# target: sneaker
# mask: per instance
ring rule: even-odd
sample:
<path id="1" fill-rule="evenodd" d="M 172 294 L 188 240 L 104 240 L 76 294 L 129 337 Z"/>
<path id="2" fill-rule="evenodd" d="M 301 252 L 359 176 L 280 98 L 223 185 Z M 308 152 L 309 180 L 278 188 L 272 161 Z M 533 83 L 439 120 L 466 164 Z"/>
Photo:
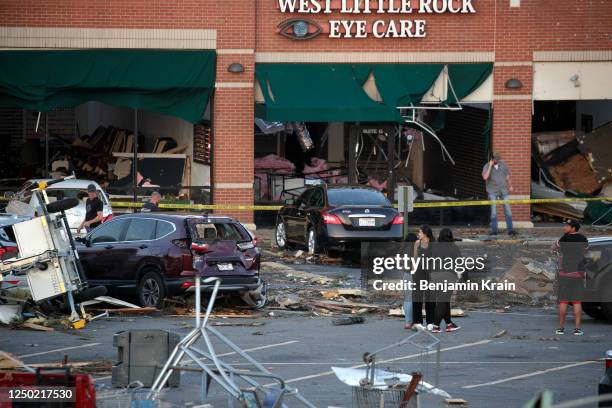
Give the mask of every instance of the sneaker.
<path id="1" fill-rule="evenodd" d="M 413 328 L 413 324 L 406 324 L 405 327 L 406 330 L 412 330 Z"/>
<path id="2" fill-rule="evenodd" d="M 434 333 L 440 333 L 441 331 L 440 327 L 435 325 L 432 325 L 432 327 L 431 332 Z"/>
<path id="3" fill-rule="evenodd" d="M 419 323 L 412 325 L 412 330 L 417 331 L 424 331 L 426 327 Z"/>
<path id="4" fill-rule="evenodd" d="M 446 331 L 449 332 L 453 332 L 458 330 L 462 328 L 451 322 L 451 323 L 446 326 Z"/>
<path id="5" fill-rule="evenodd" d="M 584 334 L 582 330 L 578 328 L 575 328 L 574 331 L 574 335 L 577 336 L 582 336 Z"/>
<path id="6" fill-rule="evenodd" d="M 558 335 L 564 335 L 565 333 L 564 328 L 558 328 L 555 333 Z"/>
<path id="7" fill-rule="evenodd" d="M 494 236 L 496 236 L 498 234 L 497 231 L 491 231 L 489 235 Z"/>
<path id="8" fill-rule="evenodd" d="M 512 230 L 510 231 L 508 231 L 508 235 L 513 236 L 515 236 L 519 234 L 516 231 Z"/>
<path id="9" fill-rule="evenodd" d="M 435 326 L 432 324 L 427 324 L 426 329 L 426 330 L 431 332 Z"/>

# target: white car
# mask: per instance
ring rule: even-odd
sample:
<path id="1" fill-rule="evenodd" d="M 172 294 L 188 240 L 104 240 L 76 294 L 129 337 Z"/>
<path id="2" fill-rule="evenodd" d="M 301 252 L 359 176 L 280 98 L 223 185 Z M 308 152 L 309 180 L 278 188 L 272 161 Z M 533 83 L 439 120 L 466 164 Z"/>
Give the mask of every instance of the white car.
<path id="1" fill-rule="evenodd" d="M 108 197 L 99 184 L 92 180 L 74 179 L 70 179 L 52 185 L 44 190 L 50 202 L 67 198 L 76 198 L 80 201 L 79 205 L 66 211 L 66 214 L 71 232 L 75 234 L 77 229 L 85 217 L 86 211 L 87 187 L 91 184 L 95 185 L 99 197 L 102 201 L 103 205 L 103 215 L 105 219 L 113 213 Z M 36 196 L 33 196 L 30 190 L 33 183 L 43 181 L 50 181 L 50 179 L 32 179 L 27 181 L 12 198 L 6 208 L 6 213 L 11 214 L 20 215 L 33 217 L 35 209 L 38 205 Z"/>

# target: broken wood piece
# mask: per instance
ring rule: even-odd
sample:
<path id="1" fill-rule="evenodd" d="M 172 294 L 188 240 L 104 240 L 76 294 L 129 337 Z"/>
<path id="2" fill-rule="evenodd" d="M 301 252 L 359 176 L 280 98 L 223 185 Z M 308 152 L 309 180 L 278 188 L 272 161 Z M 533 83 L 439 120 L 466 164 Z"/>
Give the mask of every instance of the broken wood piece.
<path id="1" fill-rule="evenodd" d="M 348 288 L 344 289 L 337 289 L 337 291 L 338 295 L 343 296 L 348 296 L 361 297 L 365 296 L 365 292 L 363 290 L 359 289 L 351 289 Z"/>
<path id="2" fill-rule="evenodd" d="M 465 400 L 460 398 L 449 398 L 444 400 L 445 404 L 450 405 L 467 405 L 468 403 L 469 402 Z"/>
<path id="3" fill-rule="evenodd" d="M 236 322 L 238 323 L 230 322 L 214 322 L 213 321 L 212 326 L 234 327 L 256 327 L 265 325 L 265 322 Z"/>
<path id="4" fill-rule="evenodd" d="M 506 333 L 507 335 L 507 330 L 503 329 L 505 330 L 502 330 L 497 333 L 492 337 L 494 338 L 499 338 L 505 335 Z"/>
<path id="5" fill-rule="evenodd" d="M 28 328 L 34 330 L 41 331 L 50 332 L 54 331 L 54 329 L 50 327 L 48 327 L 41 325 L 33 323 L 24 323 L 19 326 L 21 327 Z"/>
<path id="6" fill-rule="evenodd" d="M 6 352 L 2 351 L 0 351 L 0 369 L 13 369 L 20 368 L 24 366 L 23 362 L 12 355 Z"/>
<path id="7" fill-rule="evenodd" d="M 103 309 L 90 309 L 90 310 L 104 313 L 103 312 L 107 311 L 111 314 L 118 314 L 123 316 L 134 315 L 142 315 L 150 313 L 160 311 L 153 307 L 139 307 L 138 309 L 130 308 Z"/>

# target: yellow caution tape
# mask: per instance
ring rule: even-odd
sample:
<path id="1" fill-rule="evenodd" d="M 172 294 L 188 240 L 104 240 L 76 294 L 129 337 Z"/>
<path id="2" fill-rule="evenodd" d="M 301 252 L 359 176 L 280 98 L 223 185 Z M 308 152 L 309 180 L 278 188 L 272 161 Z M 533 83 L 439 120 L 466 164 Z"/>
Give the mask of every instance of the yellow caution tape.
<path id="1" fill-rule="evenodd" d="M 486 206 L 494 204 L 534 204 L 557 203 L 582 202 L 599 201 L 612 201 L 612 197 L 587 197 L 583 198 L 576 197 L 572 198 L 527 199 L 489 200 L 452 201 L 430 202 L 415 202 L 413 208 L 435 208 L 452 207 L 475 206 Z M 215 210 L 250 211 L 279 211 L 283 206 L 281 205 L 250 205 L 220 204 L 213 205 L 199 204 L 171 204 L 163 203 L 159 205 L 160 209 L 200 211 Z M 116 208 L 141 208 L 143 203 L 139 202 L 112 202 L 111 205 Z M 0 196 L 0 201 L 8 201 L 8 200 Z"/>
<path id="2" fill-rule="evenodd" d="M 600 201 L 612 201 L 612 197 L 595 197 L 579 198 L 574 198 L 527 199 L 488 200 L 452 201 L 434 202 L 414 202 L 414 208 L 433 208 L 452 207 L 475 206 L 486 206 L 494 204 L 534 204 L 555 203 Z M 282 205 L 244 205 L 222 204 L 213 205 L 195 204 L 159 204 L 160 209 L 185 210 L 197 211 L 216 210 L 249 211 L 277 211 L 281 209 Z M 143 203 L 124 202 L 112 202 L 111 205 L 116 208 L 141 208 Z"/>

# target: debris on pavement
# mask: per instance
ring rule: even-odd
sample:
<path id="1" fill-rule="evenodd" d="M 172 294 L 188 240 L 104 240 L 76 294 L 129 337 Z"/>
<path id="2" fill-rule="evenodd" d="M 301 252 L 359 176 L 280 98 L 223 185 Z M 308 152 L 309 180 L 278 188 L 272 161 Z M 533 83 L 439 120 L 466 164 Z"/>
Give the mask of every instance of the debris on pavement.
<path id="1" fill-rule="evenodd" d="M 365 318 L 361 316 L 345 316 L 347 317 L 343 317 L 337 318 L 332 320 L 332 325 L 337 326 L 346 325 L 361 324 L 365 322 Z"/>
<path id="2" fill-rule="evenodd" d="M 394 308 L 389 310 L 388 315 L 388 316 L 393 317 L 404 317 L 404 311 L 403 307 L 399 307 L 401 308 Z M 451 317 L 463 317 L 467 316 L 464 310 L 460 308 L 451 308 Z M 426 314 L 424 310 L 423 312 L 423 316 L 427 315 Z"/>
<path id="3" fill-rule="evenodd" d="M 538 300 L 550 296 L 554 290 L 552 277 L 555 273 L 540 267 L 533 263 L 527 263 L 526 265 L 524 260 L 517 260 L 507 272 L 502 276 L 501 280 L 506 280 L 510 283 L 515 283 L 516 288 L 513 292 L 519 295 L 524 295 L 534 300 Z"/>
<path id="4" fill-rule="evenodd" d="M 16 357 L 9 353 L 0 350 L 0 369 L 4 370 L 11 369 L 18 369 L 24 366 L 24 363 Z"/>
<path id="5" fill-rule="evenodd" d="M 0 304 L 0 322 L 3 324 L 8 325 L 20 320 L 21 318 L 22 304 Z"/>
<path id="6" fill-rule="evenodd" d="M 156 312 L 160 310 L 153 307 L 142 307 L 134 308 L 128 307 L 126 308 L 117 308 L 99 309 L 97 308 L 93 309 L 89 309 L 90 311 L 101 312 L 107 312 L 111 314 L 117 314 L 121 316 L 140 315 L 144 315 Z"/>
<path id="7" fill-rule="evenodd" d="M 500 331 L 491 337 L 495 338 L 500 338 L 507 334 L 507 330 L 505 329 L 504 329 Z"/>
<path id="8" fill-rule="evenodd" d="M 456 398 L 448 398 L 444 400 L 444 403 L 448 405 L 462 406 L 468 405 L 468 401 L 464 400 L 466 399 Z"/>
<path id="9" fill-rule="evenodd" d="M 25 322 L 27 323 L 23 323 L 18 327 L 25 328 L 35 330 L 37 331 L 52 332 L 54 331 L 54 328 L 45 326 L 39 324 L 33 323 L 29 323 Z"/>
<path id="10" fill-rule="evenodd" d="M 255 327 L 262 326 L 266 324 L 265 322 L 216 322 L 216 321 L 210 324 L 213 326 L 234 327 Z"/>

